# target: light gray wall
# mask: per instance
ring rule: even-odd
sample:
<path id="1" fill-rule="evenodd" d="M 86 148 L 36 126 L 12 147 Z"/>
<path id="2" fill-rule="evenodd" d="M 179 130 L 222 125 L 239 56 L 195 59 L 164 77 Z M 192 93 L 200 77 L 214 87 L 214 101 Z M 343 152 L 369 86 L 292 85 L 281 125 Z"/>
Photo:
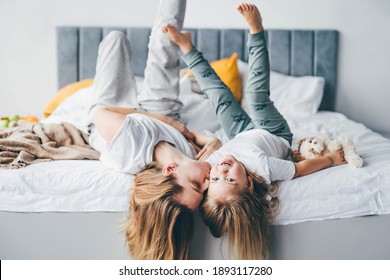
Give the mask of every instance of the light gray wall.
<path id="1" fill-rule="evenodd" d="M 15 113 L 26 114 L 34 114 L 41 117 L 44 105 L 56 91 L 55 25 L 136 26 L 151 26 L 158 6 L 158 0 L 45 0 L 0 0 L 0 115 Z M 337 110 L 375 130 L 390 133 L 390 112 L 389 108 L 390 81 L 388 69 L 390 65 L 390 38 L 389 34 L 390 18 L 390 0 L 263 0 L 247 2 L 260 3 L 266 28 L 332 28 L 341 31 L 340 42 Z M 186 27 L 222 27 L 245 28 L 245 23 L 233 8 L 240 0 L 188 0 Z"/>

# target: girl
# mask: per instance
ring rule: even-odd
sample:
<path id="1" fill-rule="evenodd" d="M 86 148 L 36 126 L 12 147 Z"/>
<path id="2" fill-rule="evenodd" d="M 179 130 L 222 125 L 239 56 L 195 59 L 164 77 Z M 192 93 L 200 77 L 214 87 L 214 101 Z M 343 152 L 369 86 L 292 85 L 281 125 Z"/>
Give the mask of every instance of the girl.
<path id="1" fill-rule="evenodd" d="M 186 0 L 161 0 L 158 15 L 150 36 L 148 59 L 145 74 L 144 86 L 137 98 L 137 91 L 133 72 L 130 65 L 131 52 L 129 44 L 124 34 L 120 32 L 112 32 L 107 35 L 99 46 L 96 74 L 93 87 L 94 91 L 94 100 L 90 112 L 93 123 L 91 129 L 90 144 L 101 153 L 100 160 L 116 170 L 133 174 L 143 171 L 136 176 L 130 200 L 129 218 L 127 222 L 127 240 L 130 251 L 135 259 L 187 259 L 189 241 L 192 234 L 192 211 L 198 208 L 209 183 L 210 163 L 193 160 L 197 152 L 185 137 L 191 140 L 197 135 L 196 144 L 209 146 L 219 144 L 216 139 L 189 132 L 184 125 L 177 121 L 182 104 L 177 99 L 179 91 L 179 66 L 178 47 L 161 32 L 162 25 L 169 23 L 179 29 L 182 27 L 185 13 Z"/>
<path id="2" fill-rule="evenodd" d="M 256 6 L 252 4 L 240 4 L 237 9 L 248 22 L 250 34 L 248 39 L 249 55 L 249 65 L 250 71 L 245 91 L 246 96 L 251 106 L 253 118 L 252 120 L 235 100 L 231 92 L 215 73 L 199 51 L 194 49 L 189 32 L 179 32 L 175 27 L 168 25 L 164 29 L 172 40 L 177 43 L 184 53 L 183 59 L 192 70 L 202 89 L 209 98 L 214 107 L 225 132 L 231 140 L 209 156 L 207 161 L 213 166 L 210 173 L 210 182 L 205 202 L 201 205 L 201 213 L 212 234 L 216 237 L 221 237 L 224 233 L 228 234 L 229 244 L 235 258 L 244 259 L 268 258 L 269 230 L 269 221 L 271 209 L 277 205 L 277 199 L 271 197 L 269 185 L 272 181 L 285 180 L 290 180 L 296 177 L 306 175 L 328 167 L 345 164 L 341 150 L 328 154 L 321 158 L 294 163 L 283 159 L 288 156 L 292 139 L 292 134 L 286 121 L 278 111 L 269 97 L 269 79 L 270 69 L 261 16 Z"/>

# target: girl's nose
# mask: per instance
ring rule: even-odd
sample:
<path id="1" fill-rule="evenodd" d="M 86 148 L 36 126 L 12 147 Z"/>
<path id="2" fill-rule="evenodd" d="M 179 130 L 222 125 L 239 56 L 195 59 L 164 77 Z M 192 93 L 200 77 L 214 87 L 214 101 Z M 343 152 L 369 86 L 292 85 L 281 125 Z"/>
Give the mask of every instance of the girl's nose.
<path id="1" fill-rule="evenodd" d="M 228 172 L 228 168 L 224 165 L 219 165 L 218 167 L 218 171 L 222 173 L 227 173 Z"/>

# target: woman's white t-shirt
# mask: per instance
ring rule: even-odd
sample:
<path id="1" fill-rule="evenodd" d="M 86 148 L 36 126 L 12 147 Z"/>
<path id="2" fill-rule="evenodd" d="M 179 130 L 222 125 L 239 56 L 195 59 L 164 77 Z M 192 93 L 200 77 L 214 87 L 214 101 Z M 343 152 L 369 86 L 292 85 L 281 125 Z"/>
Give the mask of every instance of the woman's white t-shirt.
<path id="1" fill-rule="evenodd" d="M 93 129 L 90 136 L 90 145 L 95 149 L 100 152 L 100 160 L 107 165 L 119 171 L 132 174 L 140 172 L 145 165 L 153 161 L 154 148 L 159 142 L 164 141 L 173 145 L 190 158 L 194 158 L 196 153 L 193 147 L 181 133 L 176 129 L 156 119 L 141 114 L 135 113 L 127 116 L 124 122 L 112 139 L 110 143 L 106 142 L 96 129 Z"/>
<path id="2" fill-rule="evenodd" d="M 292 161 L 284 160 L 289 154 L 290 150 L 290 144 L 284 139 L 274 135 L 262 129 L 253 129 L 241 133 L 226 143 L 218 150 L 213 153 L 207 160 L 212 166 L 221 162 L 225 155 L 232 155 L 238 160 L 250 171 L 263 177 L 269 185 L 272 181 L 284 180 L 291 180 L 295 173 L 295 167 Z"/>

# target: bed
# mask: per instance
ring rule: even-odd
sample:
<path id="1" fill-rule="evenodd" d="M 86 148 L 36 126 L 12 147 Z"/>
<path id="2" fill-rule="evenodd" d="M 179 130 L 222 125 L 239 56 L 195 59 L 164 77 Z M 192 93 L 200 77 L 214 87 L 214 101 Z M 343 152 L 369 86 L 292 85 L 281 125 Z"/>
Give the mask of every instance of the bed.
<path id="1" fill-rule="evenodd" d="M 334 111 L 335 107 L 337 79 L 338 45 L 339 33 L 334 30 L 267 30 L 266 34 L 272 69 L 276 78 L 279 73 L 295 77 L 306 76 L 321 77 L 323 84 L 321 96 L 315 113 L 288 120 L 294 134 L 294 142 L 303 137 L 324 133 L 349 136 L 355 143 L 356 149 L 365 161 L 363 168 L 357 169 L 346 166 L 325 170 L 307 177 L 280 183 L 280 196 L 281 206 L 272 226 L 271 259 L 390 259 L 390 241 L 387 234 L 390 229 L 390 147 L 390 141 L 380 135 Z M 124 240 L 124 234 L 120 227 L 127 215 L 128 199 L 133 177 L 109 170 L 98 161 L 57 161 L 37 164 L 18 170 L 0 169 L 0 259 L 129 259 Z M 113 29 L 123 31 L 130 41 L 133 53 L 132 66 L 140 84 L 147 57 L 146 47 L 151 28 L 57 27 L 58 88 L 94 76 L 98 45 L 104 36 Z M 245 72 L 247 31 L 242 29 L 190 29 L 196 45 L 210 61 L 227 57 L 236 52 L 241 63 L 240 74 Z M 212 238 L 196 212 L 195 219 L 195 232 L 189 255 L 189 259 L 227 259 L 225 240 Z M 189 119 L 187 125 L 194 130 L 207 123 L 207 130 L 218 130 L 215 120 L 205 122 L 201 117 L 191 123 L 191 116 L 208 116 L 209 105 L 201 95 L 182 93 L 185 110 L 182 116 Z M 83 105 L 89 94 L 87 87 L 61 104 L 61 113 L 53 114 L 48 122 L 70 121 L 83 129 Z M 191 89 L 184 77 L 181 83 L 182 89 Z"/>

